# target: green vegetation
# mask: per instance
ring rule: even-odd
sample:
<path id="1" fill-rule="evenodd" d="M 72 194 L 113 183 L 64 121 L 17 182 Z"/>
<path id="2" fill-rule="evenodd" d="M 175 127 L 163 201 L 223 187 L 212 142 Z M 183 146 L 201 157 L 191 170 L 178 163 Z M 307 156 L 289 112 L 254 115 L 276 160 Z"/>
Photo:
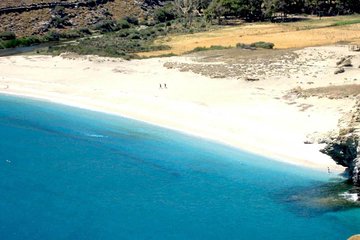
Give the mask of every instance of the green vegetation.
<path id="1" fill-rule="evenodd" d="M 154 11 L 154 20 L 158 22 L 158 23 L 162 23 L 167 22 L 173 20 L 177 18 L 176 10 L 174 9 L 174 5 L 170 3 L 166 3 L 164 7 L 158 8 Z"/>
<path id="2" fill-rule="evenodd" d="M 67 51 L 85 55 L 95 54 L 100 56 L 117 57 L 121 57 L 126 59 L 137 58 L 136 52 L 143 52 L 159 50 L 166 50 L 170 48 L 165 45 L 157 45 L 153 44 L 153 40 L 158 36 L 162 36 L 166 34 L 166 25 L 157 25 L 149 27 L 144 27 L 146 26 L 139 27 L 126 21 L 129 24 L 125 24 L 125 20 L 121 20 L 122 26 L 127 26 L 122 28 L 113 28 L 113 23 L 102 24 L 100 28 L 96 28 L 102 32 L 106 29 L 112 31 L 98 36 L 82 38 L 73 43 L 54 46 L 48 49 L 50 54 L 58 54 Z"/>
<path id="3" fill-rule="evenodd" d="M 356 24 L 360 23 L 360 17 L 359 15 L 359 19 L 346 20 L 340 21 L 335 22 L 332 26 L 342 26 L 347 25 Z"/>
<path id="4" fill-rule="evenodd" d="M 170 48 L 165 45 L 157 45 L 153 43 L 156 38 L 164 36 L 168 34 L 188 33 L 192 33 L 206 30 L 209 25 L 201 18 L 196 18 L 191 27 L 186 27 L 181 19 L 174 19 L 170 21 L 154 23 L 150 22 L 143 22 L 143 25 L 140 25 L 139 20 L 134 17 L 126 17 L 117 21 L 113 20 L 103 20 L 94 25 L 91 29 L 87 28 L 82 28 L 78 30 L 56 31 L 51 31 L 42 36 L 34 36 L 18 38 L 11 33 L 4 33 L 0 34 L 0 48 L 10 48 L 26 46 L 43 43 L 52 42 L 62 42 L 50 47 L 47 52 L 51 54 L 59 54 L 66 51 L 81 54 L 94 54 L 102 56 L 129 58 L 134 58 L 138 57 L 135 53 L 159 50 L 166 50 Z M 171 17 L 166 15 L 165 20 L 172 19 L 175 15 Z M 68 41 L 66 40 L 77 40 L 75 41 Z"/>
<path id="5" fill-rule="evenodd" d="M 0 49 L 12 48 L 19 47 L 24 47 L 42 43 L 50 42 L 54 42 L 64 40 L 75 39 L 86 36 L 90 33 L 88 29 L 82 29 L 80 30 L 72 30 L 61 32 L 54 32 L 52 31 L 42 36 L 33 36 L 17 38 L 16 37 L 15 35 L 7 33 L 0 33 Z M 1 36 L 5 36 L 6 37 L 1 37 Z"/>
<path id="6" fill-rule="evenodd" d="M 0 33 L 0 40 L 11 40 L 16 39 L 16 37 L 15 33 L 11 32 L 2 32 L 4 33 Z"/>
<path id="7" fill-rule="evenodd" d="M 212 0 L 206 8 L 205 12 L 205 16 L 207 20 L 217 19 L 219 24 L 225 18 L 233 17 L 237 18 L 241 18 L 247 21 L 257 21 L 261 20 L 284 21 L 288 20 L 286 15 L 293 14 L 309 14 L 321 16 L 330 16 L 360 13 L 360 5 L 358 0 L 347 0 L 343 1 L 339 0 L 332 1 L 318 0 L 299 0 L 295 1 L 289 0 Z"/>
<path id="8" fill-rule="evenodd" d="M 94 30 L 99 32 L 102 34 L 83 38 L 69 44 L 62 44 L 51 47 L 48 52 L 52 54 L 58 54 L 65 51 L 81 54 L 95 54 L 100 56 L 119 57 L 126 58 L 124 59 L 139 58 L 136 54 L 138 52 L 142 52 L 164 50 L 168 50 L 170 46 L 153 44 L 156 38 L 163 37 L 169 34 L 188 33 L 192 33 L 207 30 L 208 26 L 202 18 L 195 18 L 191 27 L 186 27 L 181 20 L 177 19 L 164 23 L 160 22 L 159 23 L 145 22 L 146 25 L 142 25 L 133 19 L 125 18 L 118 21 L 104 21 L 94 26 Z M 217 46 L 212 46 L 209 50 L 224 49 L 227 47 Z M 167 54 L 163 56 L 173 56 L 173 54 Z M 60 34 L 60 38 L 64 35 Z"/>
<path id="9" fill-rule="evenodd" d="M 0 33 L 0 48 L 11 48 L 49 42 L 62 42 L 48 49 L 48 53 L 57 54 L 65 51 L 69 51 L 81 54 L 93 54 L 104 56 L 131 58 L 137 57 L 136 53 L 149 51 L 170 49 L 165 45 L 155 44 L 153 40 L 172 34 L 194 33 L 216 28 L 221 24 L 235 22 L 240 19 L 247 21 L 284 21 L 291 20 L 286 17 L 290 14 L 318 14 L 319 16 L 345 14 L 360 12 L 360 5 L 357 0 L 334 1 L 316 0 L 298 0 L 294 1 L 286 0 L 169 0 L 164 5 L 153 8 L 150 14 L 140 19 L 133 16 L 128 16 L 121 19 L 99 19 L 97 23 L 92 26 L 75 30 L 65 30 L 70 22 L 69 15 L 64 7 L 57 7 L 52 10 L 52 19 L 49 24 L 49 32 L 40 36 L 30 36 L 17 38 L 15 34 L 11 32 Z M 338 18 L 334 21 L 321 22 L 320 20 L 308 20 L 306 25 L 300 22 L 292 23 L 297 30 L 348 25 L 360 23 L 360 16 L 355 14 L 353 18 Z M 261 48 L 273 50 L 274 44 L 267 42 L 256 42 L 251 44 L 237 43 L 236 48 L 251 49 Z M 189 52 L 227 49 L 228 47 L 214 45 L 210 47 L 198 47 Z M 213 24 L 215 19 L 219 25 Z"/>
<path id="10" fill-rule="evenodd" d="M 250 46 L 253 47 L 258 48 L 269 49 L 273 49 L 274 45 L 273 43 L 260 41 L 259 42 L 251 43 Z"/>
<path id="11" fill-rule="evenodd" d="M 197 47 L 187 53 L 201 52 L 202 51 L 217 50 L 221 50 L 233 48 L 230 46 L 227 47 L 223 46 L 217 45 L 213 45 L 207 48 L 208 47 Z"/>
<path id="12" fill-rule="evenodd" d="M 248 49 L 255 50 L 257 48 L 269 49 L 273 49 L 274 45 L 273 43 L 260 41 L 259 42 L 251 43 L 252 44 L 237 43 L 236 46 L 237 48 Z"/>

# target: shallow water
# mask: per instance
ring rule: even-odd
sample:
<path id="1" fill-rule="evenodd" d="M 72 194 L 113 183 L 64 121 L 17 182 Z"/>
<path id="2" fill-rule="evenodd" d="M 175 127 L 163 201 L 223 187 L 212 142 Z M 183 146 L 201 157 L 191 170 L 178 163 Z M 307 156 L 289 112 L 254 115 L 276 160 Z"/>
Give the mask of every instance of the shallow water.
<path id="1" fill-rule="evenodd" d="M 77 109 L 56 104 L 6 96 L 0 96 L 0 239 L 337 239 L 345 239 L 351 235 L 360 232 L 360 209 L 354 208 L 345 211 L 325 206 L 319 207 L 288 200 L 295 194 L 301 195 L 304 189 L 321 187 L 329 182 L 328 174 L 283 164 L 212 142 L 136 121 L 100 113 Z"/>

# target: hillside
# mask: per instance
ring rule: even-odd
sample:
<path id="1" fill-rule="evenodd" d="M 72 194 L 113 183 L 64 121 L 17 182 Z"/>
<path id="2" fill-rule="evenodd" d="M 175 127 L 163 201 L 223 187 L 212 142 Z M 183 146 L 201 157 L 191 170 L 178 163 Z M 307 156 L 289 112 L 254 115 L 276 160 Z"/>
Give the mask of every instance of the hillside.
<path id="1" fill-rule="evenodd" d="M 26 36 L 44 33 L 52 29 L 62 30 L 67 29 L 77 29 L 93 25 L 102 20 L 109 19 L 119 19 L 126 16 L 142 16 L 146 15 L 146 7 L 148 3 L 144 1 L 128 0 L 77 0 L 16 0 L 12 1 L 8 0 L 4 0 L 0 2 L 0 32 L 7 31 L 13 32 L 18 36 Z"/>

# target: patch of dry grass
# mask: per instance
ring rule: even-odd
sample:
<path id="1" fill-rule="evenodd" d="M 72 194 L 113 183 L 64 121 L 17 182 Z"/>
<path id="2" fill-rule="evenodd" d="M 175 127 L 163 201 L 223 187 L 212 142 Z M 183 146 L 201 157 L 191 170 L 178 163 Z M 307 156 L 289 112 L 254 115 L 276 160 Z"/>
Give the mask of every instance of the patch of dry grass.
<path id="1" fill-rule="evenodd" d="M 316 46 L 332 44 L 340 42 L 351 42 L 360 44 L 360 23 L 344 25 L 336 25 L 337 23 L 350 22 L 355 22 L 360 19 L 360 15 L 351 15 L 353 16 L 330 17 L 321 19 L 311 18 L 309 20 L 291 23 L 257 23 L 245 24 L 233 27 L 225 27 L 214 31 L 197 33 L 196 34 L 176 35 L 169 36 L 162 38 L 157 41 L 158 44 L 166 44 L 172 48 L 165 51 L 145 53 L 141 53 L 142 56 L 154 56 L 167 53 L 182 54 L 190 51 L 198 47 L 209 47 L 213 45 L 230 46 L 234 46 L 239 42 L 248 44 L 259 41 L 271 42 L 275 44 L 276 49 L 301 48 L 311 46 Z"/>

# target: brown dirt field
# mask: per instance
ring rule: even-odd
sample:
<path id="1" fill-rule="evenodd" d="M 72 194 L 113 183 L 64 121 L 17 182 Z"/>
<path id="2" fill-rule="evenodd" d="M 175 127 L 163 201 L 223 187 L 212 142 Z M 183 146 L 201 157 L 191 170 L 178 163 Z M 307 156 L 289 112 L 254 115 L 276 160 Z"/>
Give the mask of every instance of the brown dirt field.
<path id="1" fill-rule="evenodd" d="M 144 53 L 140 53 L 141 56 L 153 56 L 172 53 L 175 54 L 183 54 L 197 47 L 210 47 L 211 45 L 234 46 L 238 43 L 244 43 L 248 44 L 254 42 L 261 41 L 265 41 L 274 43 L 276 49 L 300 48 L 312 46 L 318 46 L 332 44 L 340 42 L 350 42 L 360 44 L 360 24 L 354 24 L 341 26 L 331 27 L 335 20 L 340 21 L 347 20 L 342 18 L 330 18 L 323 20 L 314 20 L 292 23 L 272 23 L 250 24 L 246 24 L 234 27 L 227 27 L 209 32 L 205 32 L 193 34 L 170 36 L 160 39 L 155 43 L 160 44 L 168 45 L 172 48 L 169 50 Z M 347 18 L 348 20 L 359 19 L 359 15 L 351 18 Z"/>

